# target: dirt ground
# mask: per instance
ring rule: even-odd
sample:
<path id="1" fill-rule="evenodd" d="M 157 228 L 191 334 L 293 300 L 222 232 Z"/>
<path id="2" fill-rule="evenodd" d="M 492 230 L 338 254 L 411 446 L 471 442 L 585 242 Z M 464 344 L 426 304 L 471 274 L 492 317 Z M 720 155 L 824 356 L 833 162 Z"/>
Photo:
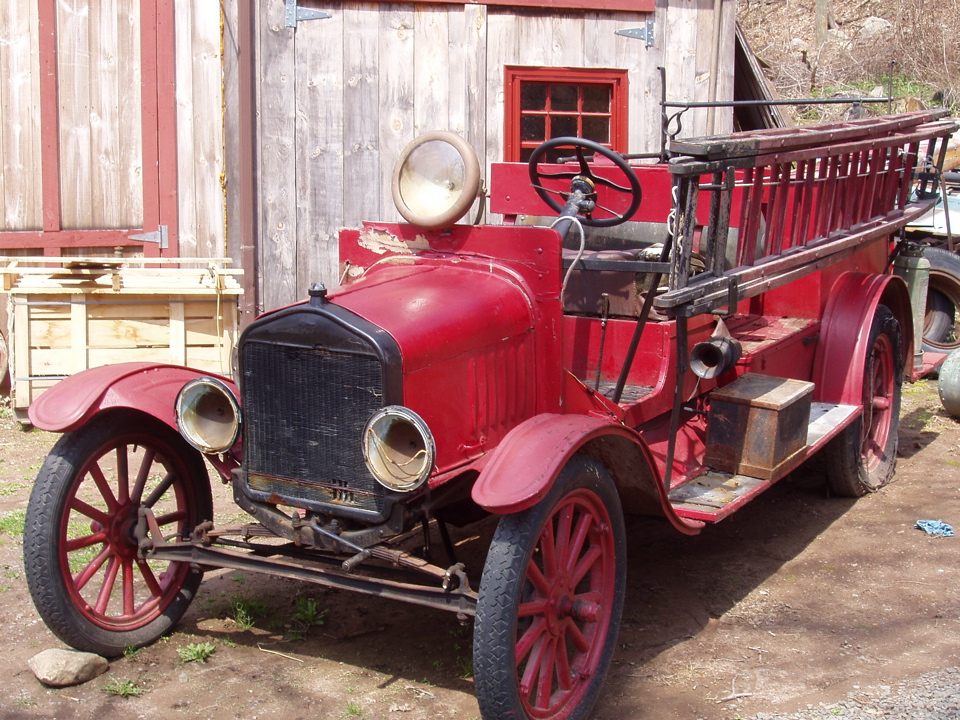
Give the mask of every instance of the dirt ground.
<path id="1" fill-rule="evenodd" d="M 813 469 L 795 473 L 746 508 L 694 538 L 682 537 L 662 522 L 646 519 L 629 520 L 629 582 L 619 650 L 594 717 L 603 720 L 650 718 L 729 720 L 762 712 L 789 712 L 846 699 L 847 694 L 912 678 L 928 671 L 960 664 L 959 538 L 931 538 L 913 527 L 917 519 L 940 519 L 960 527 L 960 424 L 941 410 L 934 380 L 905 387 L 898 472 L 893 485 L 859 502 L 827 497 L 822 479 Z M 453 614 L 227 570 L 207 575 L 198 597 L 174 634 L 131 656 L 112 661 L 109 673 L 81 686 L 56 690 L 40 686 L 25 663 L 39 650 L 61 646 L 40 621 L 26 591 L 18 531 L 32 480 L 55 436 L 22 429 L 8 416 L 0 420 L 0 633 L 5 651 L 0 658 L 0 718 L 263 718 L 372 719 L 477 718 L 471 676 L 471 629 L 460 625 Z M 306 628 L 296 620 L 296 596 L 311 597 L 325 613 L 322 624 Z M 480 554 L 492 527 L 488 522 L 460 531 L 454 538 Z M 217 648 L 205 663 L 182 663 L 176 650 L 205 641 Z M 219 502 L 217 523 L 238 522 L 238 511 L 228 502 Z M 237 622 L 237 606 L 250 611 L 253 627 Z M 142 690 L 126 698 L 106 691 L 110 687 Z"/>

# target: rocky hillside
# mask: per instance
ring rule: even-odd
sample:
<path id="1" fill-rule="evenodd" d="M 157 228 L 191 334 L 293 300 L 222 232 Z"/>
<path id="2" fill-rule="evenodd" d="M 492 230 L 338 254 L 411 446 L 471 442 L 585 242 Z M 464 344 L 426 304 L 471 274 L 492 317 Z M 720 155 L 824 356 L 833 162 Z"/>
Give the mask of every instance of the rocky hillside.
<path id="1" fill-rule="evenodd" d="M 815 0 L 739 0 L 738 19 L 754 52 L 765 66 L 769 79 L 783 98 L 826 97 L 849 95 L 886 95 L 892 70 L 894 96 L 900 98 L 897 109 L 904 110 L 941 105 L 951 106 L 955 113 L 960 113 L 960 0 L 829 0 L 828 25 L 818 44 L 815 29 Z M 799 122 L 831 119 L 831 113 L 844 112 L 840 107 L 805 106 L 794 119 Z"/>

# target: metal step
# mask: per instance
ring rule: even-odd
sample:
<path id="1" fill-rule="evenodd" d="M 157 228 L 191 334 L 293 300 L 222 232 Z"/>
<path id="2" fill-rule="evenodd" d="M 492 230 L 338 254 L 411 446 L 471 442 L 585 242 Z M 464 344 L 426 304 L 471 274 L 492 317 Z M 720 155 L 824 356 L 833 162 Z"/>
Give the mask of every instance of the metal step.
<path id="1" fill-rule="evenodd" d="M 811 408 L 805 451 L 773 478 L 769 480 L 743 475 L 722 472 L 707 468 L 705 472 L 671 491 L 669 497 L 676 513 L 681 517 L 710 522 L 716 522 L 731 514 L 768 488 L 775 482 L 800 465 L 857 418 L 861 409 L 857 406 L 813 402 Z"/>

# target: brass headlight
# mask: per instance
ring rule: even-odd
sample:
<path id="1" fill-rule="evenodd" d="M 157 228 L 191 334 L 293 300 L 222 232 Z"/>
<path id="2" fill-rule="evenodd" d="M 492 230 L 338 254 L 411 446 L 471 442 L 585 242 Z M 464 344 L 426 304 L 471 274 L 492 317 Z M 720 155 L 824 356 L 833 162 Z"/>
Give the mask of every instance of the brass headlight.
<path id="1" fill-rule="evenodd" d="M 422 134 L 403 150 L 395 166 L 392 187 L 394 202 L 401 216 L 412 224 L 425 229 L 447 228 L 465 215 L 477 197 L 480 183 L 479 161 L 473 148 L 458 134 L 448 131 L 439 131 Z"/>
<path id="2" fill-rule="evenodd" d="M 217 454 L 229 450 L 235 443 L 239 435 L 241 418 L 239 405 L 233 394 L 224 383 L 214 378 L 201 377 L 188 382 L 178 394 L 175 407 L 177 424 L 182 436 L 194 447 L 207 454 Z"/>
<path id="3" fill-rule="evenodd" d="M 424 421 L 414 412 L 402 406 L 388 406 L 375 413 L 368 421 L 364 429 L 362 440 L 363 457 L 369 470 L 382 485 L 391 490 L 405 492 L 415 490 L 429 477 L 434 465 L 436 451 L 432 434 Z"/>

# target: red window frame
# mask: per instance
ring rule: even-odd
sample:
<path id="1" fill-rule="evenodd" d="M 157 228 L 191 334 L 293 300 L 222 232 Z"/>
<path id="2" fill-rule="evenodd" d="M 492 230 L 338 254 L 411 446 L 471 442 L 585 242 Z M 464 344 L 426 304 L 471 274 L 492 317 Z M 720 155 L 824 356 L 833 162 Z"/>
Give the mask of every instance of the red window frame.
<path id="1" fill-rule="evenodd" d="M 540 144 L 540 140 L 523 140 L 521 134 L 521 124 L 524 117 L 545 116 L 545 138 L 551 138 L 550 126 L 551 119 L 559 116 L 577 118 L 578 135 L 582 135 L 583 118 L 604 117 L 609 118 L 609 139 L 601 144 L 619 152 L 626 152 L 628 141 L 628 79 L 626 70 L 612 69 L 562 68 L 506 66 L 505 71 L 504 162 L 519 162 L 524 150 L 533 148 Z M 521 104 L 523 83 L 539 83 L 549 86 L 562 85 L 582 88 L 586 86 L 603 86 L 611 89 L 609 112 L 591 112 L 583 110 L 582 92 L 578 92 L 578 110 L 553 111 L 550 106 L 550 94 L 548 89 L 546 105 L 543 110 L 523 110 Z"/>

